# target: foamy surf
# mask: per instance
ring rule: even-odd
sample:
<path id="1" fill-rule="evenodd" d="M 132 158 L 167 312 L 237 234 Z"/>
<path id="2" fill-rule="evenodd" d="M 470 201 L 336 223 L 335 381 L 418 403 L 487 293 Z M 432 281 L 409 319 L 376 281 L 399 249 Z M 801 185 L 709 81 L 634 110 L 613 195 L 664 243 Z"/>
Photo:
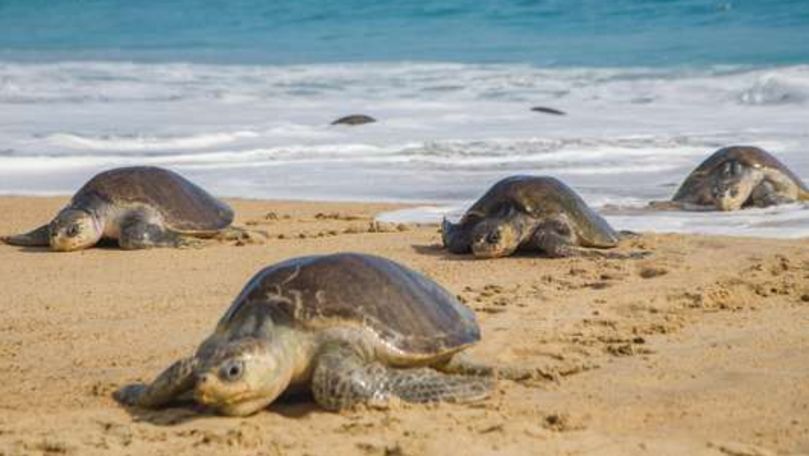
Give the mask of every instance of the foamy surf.
<path id="1" fill-rule="evenodd" d="M 58 133 L 46 136 L 45 140 L 53 146 L 76 150 L 107 151 L 169 151 L 177 149 L 204 149 L 231 143 L 242 138 L 257 138 L 258 133 L 247 131 L 238 131 L 231 133 L 216 133 L 171 137 L 158 137 L 146 135 L 132 135 L 124 136 L 114 135 L 92 136 L 64 133 Z"/>
<path id="2" fill-rule="evenodd" d="M 140 164 L 169 167 L 187 175 L 218 194 L 238 197 L 417 202 L 458 209 L 471 202 L 496 180 L 512 174 L 547 174 L 565 180 L 596 208 L 610 205 L 641 206 L 650 200 L 666 199 L 701 160 L 719 147 L 732 144 L 756 144 L 774 153 L 804 179 L 809 179 L 805 114 L 809 98 L 809 66 L 767 67 L 720 66 L 700 69 L 598 68 L 547 69 L 518 64 L 397 63 L 285 65 L 213 65 L 182 63 L 126 63 L 102 62 L 18 63 L 0 63 L 0 193 L 69 194 L 93 174 L 105 168 Z M 784 236 L 805 235 L 806 210 L 790 207 L 781 212 L 745 212 L 742 218 L 722 218 L 713 226 L 705 214 L 609 214 L 621 228 L 691 232 Z M 352 113 L 370 114 L 380 121 L 359 127 L 329 125 L 335 118 Z M 400 221 L 436 221 L 433 210 L 396 214 Z M 535 105 L 561 110 L 565 116 L 530 111 Z"/>
<path id="3" fill-rule="evenodd" d="M 640 203 L 620 207 L 619 209 L 594 206 L 615 229 L 640 232 L 675 233 L 695 233 L 715 235 L 748 236 L 783 238 L 794 238 L 809 237 L 809 204 L 798 203 L 769 208 L 753 208 L 731 213 L 713 212 L 658 211 L 649 209 Z M 378 214 L 377 221 L 391 223 L 439 224 L 444 219 L 455 222 L 459 219 L 470 203 L 439 206 L 417 206 Z"/>

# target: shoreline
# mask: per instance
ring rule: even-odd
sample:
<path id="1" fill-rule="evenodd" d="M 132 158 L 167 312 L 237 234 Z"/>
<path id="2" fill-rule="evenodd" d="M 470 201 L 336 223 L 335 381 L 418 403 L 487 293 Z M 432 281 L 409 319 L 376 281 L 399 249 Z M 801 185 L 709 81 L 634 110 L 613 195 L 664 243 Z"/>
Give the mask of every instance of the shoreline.
<path id="1" fill-rule="evenodd" d="M 122 252 L 115 248 L 97 248 L 75 253 L 55 253 L 0 244 L 0 288 L 4 290 L 0 320 L 0 362 L 6 377 L 0 389 L 0 453 L 154 454 L 443 454 L 449 435 L 470 454 L 530 454 L 539 450 L 553 454 L 756 454 L 809 452 L 809 336 L 809 238 L 790 239 L 645 233 L 620 245 L 619 251 L 650 251 L 645 259 L 548 259 L 530 255 L 487 261 L 449 255 L 439 247 L 440 233 L 431 225 L 372 230 L 375 214 L 412 204 L 225 199 L 237 212 L 236 225 L 267 233 L 245 241 L 212 241 L 202 248 Z M 111 400 L 110 393 L 122 384 L 149 379 L 174 359 L 189 354 L 208 333 L 247 280 L 260 268 L 293 256 L 354 250 L 388 257 L 429 275 L 476 311 L 484 337 L 469 353 L 484 362 L 528 368 L 532 373 L 519 382 L 501 380 L 493 397 L 476 405 L 396 405 L 384 410 L 325 413 L 307 400 L 279 403 L 247 419 L 201 415 L 189 406 L 155 412 L 127 411 Z M 29 230 L 49 220 L 69 197 L 0 196 L 0 235 Z"/>

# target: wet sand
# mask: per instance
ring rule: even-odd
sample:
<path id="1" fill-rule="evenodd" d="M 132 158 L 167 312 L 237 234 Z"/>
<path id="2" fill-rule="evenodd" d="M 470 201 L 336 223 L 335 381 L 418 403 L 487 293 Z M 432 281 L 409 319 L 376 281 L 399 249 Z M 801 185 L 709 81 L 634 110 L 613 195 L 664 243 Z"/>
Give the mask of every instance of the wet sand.
<path id="1" fill-rule="evenodd" d="M 123 252 L 111 247 L 66 254 L 0 245 L 0 454 L 120 454 L 407 455 L 444 454 L 462 450 L 466 456 L 496 454 L 688 454 L 733 455 L 809 454 L 809 239 L 790 240 L 647 234 L 623 243 L 619 252 L 651 251 L 644 259 L 548 259 L 530 255 L 483 262 L 450 255 L 441 250 L 437 226 L 373 226 L 372 215 L 395 205 L 279 202 L 236 200 L 237 224 L 258 231 L 250 239 L 213 241 L 198 249 Z M 186 407 L 149 412 L 124 409 L 110 397 L 118 386 L 152 377 L 177 358 L 189 354 L 210 331 L 240 289 L 258 268 L 292 256 L 354 250 L 386 256 L 426 273 L 458 295 L 477 312 L 484 339 L 470 354 L 486 362 L 528 369 L 522 381 L 501 380 L 492 398 L 477 404 L 404 405 L 338 414 L 323 412 L 306 399 L 275 404 L 266 411 L 247 418 L 217 417 Z M 49 220 L 66 198 L 1 197 L 0 235 L 23 231 Z"/>

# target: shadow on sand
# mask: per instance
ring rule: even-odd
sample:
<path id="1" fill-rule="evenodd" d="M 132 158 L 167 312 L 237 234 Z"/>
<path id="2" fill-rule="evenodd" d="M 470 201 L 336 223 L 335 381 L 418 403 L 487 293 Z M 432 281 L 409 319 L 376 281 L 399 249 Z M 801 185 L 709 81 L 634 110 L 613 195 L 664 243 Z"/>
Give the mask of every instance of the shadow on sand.
<path id="1" fill-rule="evenodd" d="M 159 426 L 173 426 L 192 422 L 198 420 L 223 416 L 216 414 L 213 410 L 190 399 L 185 399 L 172 402 L 162 409 L 154 410 L 121 405 L 135 422 L 145 422 Z M 296 419 L 319 413 L 328 413 L 316 404 L 310 394 L 297 393 L 283 396 L 259 413 L 275 413 L 284 417 Z"/>

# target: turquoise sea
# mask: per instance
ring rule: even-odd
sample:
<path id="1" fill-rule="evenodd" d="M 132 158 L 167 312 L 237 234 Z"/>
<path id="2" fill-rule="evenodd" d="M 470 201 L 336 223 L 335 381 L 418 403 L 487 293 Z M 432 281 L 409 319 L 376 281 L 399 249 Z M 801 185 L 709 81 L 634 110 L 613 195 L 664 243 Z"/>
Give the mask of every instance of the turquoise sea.
<path id="1" fill-rule="evenodd" d="M 809 1 L 704 0 L 374 1 L 226 1 L 0 0 L 0 193 L 68 194 L 100 169 L 131 164 L 150 164 L 174 168 L 221 195 L 270 198 L 406 201 L 424 203 L 418 209 L 385 217 L 429 222 L 459 211 L 497 179 L 516 173 L 549 174 L 564 179 L 598 210 L 610 206 L 609 219 L 621 228 L 785 236 L 809 236 L 809 209 L 804 204 L 737 214 L 681 214 L 633 215 L 648 199 L 666 199 L 692 168 L 717 148 L 731 144 L 756 144 L 769 150 L 809 181 Z M 380 122 L 354 128 L 329 125 L 334 118 L 353 113 L 370 114 Z M 564 110 L 564 117 L 530 111 L 534 105 Z"/>
<path id="2" fill-rule="evenodd" d="M 96 0 L 0 0 L 0 47 L 8 58 L 33 60 L 48 59 L 83 59 L 282 64 L 387 61 L 445 61 L 475 63 L 517 62 L 543 66 L 640 66 L 744 64 L 762 65 L 806 63 L 809 57 L 809 4 L 804 0 L 448 0 L 431 1 L 317 0 L 283 1 L 249 0 L 219 1 L 181 0 L 159 1 Z"/>

